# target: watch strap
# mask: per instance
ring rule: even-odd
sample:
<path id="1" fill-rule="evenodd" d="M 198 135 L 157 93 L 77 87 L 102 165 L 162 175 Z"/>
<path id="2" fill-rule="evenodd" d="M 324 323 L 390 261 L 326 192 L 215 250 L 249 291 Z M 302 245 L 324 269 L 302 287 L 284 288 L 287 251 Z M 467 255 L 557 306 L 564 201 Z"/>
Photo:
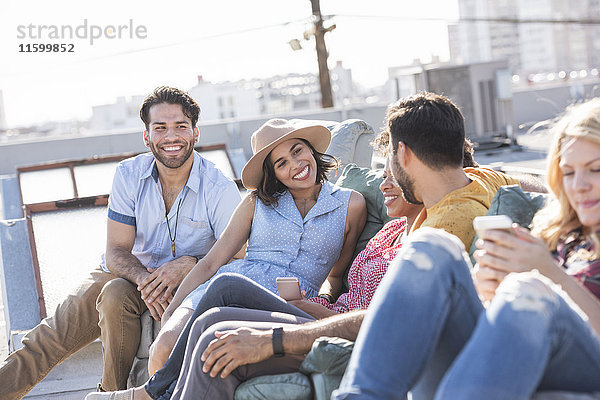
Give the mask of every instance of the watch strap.
<path id="1" fill-rule="evenodd" d="M 276 357 L 283 357 L 285 353 L 284 354 L 283 345 L 283 330 L 282 326 L 277 328 L 273 328 L 272 331 L 272 344 L 275 358 Z"/>

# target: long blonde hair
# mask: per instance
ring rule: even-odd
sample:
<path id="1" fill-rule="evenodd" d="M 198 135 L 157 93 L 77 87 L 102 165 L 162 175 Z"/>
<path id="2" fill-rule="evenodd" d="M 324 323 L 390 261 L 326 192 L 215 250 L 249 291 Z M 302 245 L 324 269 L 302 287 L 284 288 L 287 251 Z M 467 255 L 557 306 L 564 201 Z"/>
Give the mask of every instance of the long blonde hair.
<path id="1" fill-rule="evenodd" d="M 563 175 L 559 166 L 563 150 L 568 143 L 576 139 L 582 138 L 600 144 L 600 98 L 595 98 L 586 102 L 570 106 L 552 129 L 554 136 L 553 144 L 548 155 L 547 180 L 549 187 L 557 199 L 551 202 L 536 214 L 533 221 L 533 232 L 544 240 L 551 250 L 555 250 L 560 239 L 573 230 L 582 227 L 574 209 L 569 202 L 563 184 Z M 590 237 L 594 245 L 594 249 L 590 255 L 596 258 L 600 255 L 600 238 L 597 232 L 591 232 Z"/>

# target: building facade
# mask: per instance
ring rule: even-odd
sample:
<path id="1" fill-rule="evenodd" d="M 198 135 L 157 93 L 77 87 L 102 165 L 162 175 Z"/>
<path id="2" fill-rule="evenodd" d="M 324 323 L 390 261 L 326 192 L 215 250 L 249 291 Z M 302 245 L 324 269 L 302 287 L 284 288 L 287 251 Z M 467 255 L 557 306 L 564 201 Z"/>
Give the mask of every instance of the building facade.
<path id="1" fill-rule="evenodd" d="M 462 21 L 449 27 L 449 46 L 452 61 L 459 63 L 469 63 L 503 59 L 508 60 L 511 71 L 515 74 L 526 76 L 530 74 L 545 72 L 573 71 L 588 70 L 600 66 L 600 27 L 596 24 L 576 23 L 600 18 L 600 0 L 459 0 L 459 14 Z M 547 22 L 531 23 L 518 22 L 528 20 L 541 20 Z M 572 23 L 549 22 L 553 20 L 568 20 Z M 489 19 L 489 21 L 473 21 L 468 19 Z M 497 19 L 506 19 L 503 23 Z"/>

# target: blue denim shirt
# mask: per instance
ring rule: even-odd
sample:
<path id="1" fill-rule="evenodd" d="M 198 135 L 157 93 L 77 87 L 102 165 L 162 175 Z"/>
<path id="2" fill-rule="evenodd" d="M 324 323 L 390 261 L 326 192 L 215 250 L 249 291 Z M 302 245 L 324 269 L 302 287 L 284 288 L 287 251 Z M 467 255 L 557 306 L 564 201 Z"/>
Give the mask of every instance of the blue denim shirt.
<path id="1" fill-rule="evenodd" d="M 123 161 L 118 165 L 114 178 L 108 205 L 108 219 L 136 227 L 136 235 L 132 252 L 145 267 L 157 268 L 166 262 L 185 255 L 204 257 L 223 232 L 240 200 L 240 195 L 235 183 L 224 175 L 214 164 L 204 159 L 194 150 L 193 165 L 187 182 L 175 201 L 169 212 L 168 217 L 171 235 L 175 235 L 175 222 L 177 221 L 175 245 L 176 257 L 172 255 L 171 243 L 165 217 L 165 207 L 155 159 L 150 152 Z M 103 254 L 101 264 L 104 270 L 108 272 Z M 179 203 L 179 217 L 176 218 Z"/>

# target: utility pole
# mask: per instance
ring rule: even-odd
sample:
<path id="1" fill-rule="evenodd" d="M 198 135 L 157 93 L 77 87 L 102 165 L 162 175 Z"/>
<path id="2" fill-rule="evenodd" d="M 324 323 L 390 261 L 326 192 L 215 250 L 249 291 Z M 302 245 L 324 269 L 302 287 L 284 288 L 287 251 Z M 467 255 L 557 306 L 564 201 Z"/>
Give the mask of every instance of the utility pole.
<path id="1" fill-rule="evenodd" d="M 318 59 L 319 77 L 322 100 L 322 108 L 328 108 L 333 107 L 333 100 L 330 77 L 327 61 L 328 55 L 324 37 L 325 33 L 330 31 L 336 27 L 334 25 L 328 28 L 324 28 L 320 8 L 320 0 L 310 0 L 312 5 L 312 13 L 315 19 L 314 24 L 315 31 L 314 33 L 316 44 L 316 50 Z"/>

